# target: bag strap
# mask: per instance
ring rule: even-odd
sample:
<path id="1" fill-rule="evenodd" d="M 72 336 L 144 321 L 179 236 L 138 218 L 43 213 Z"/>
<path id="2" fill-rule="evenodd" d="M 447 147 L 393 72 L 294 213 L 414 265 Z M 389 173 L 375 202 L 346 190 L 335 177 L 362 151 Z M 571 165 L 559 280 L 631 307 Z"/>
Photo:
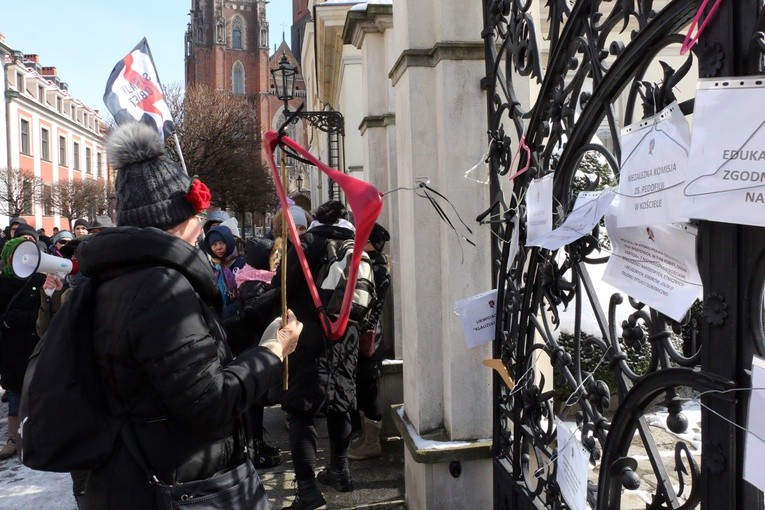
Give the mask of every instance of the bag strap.
<path id="1" fill-rule="evenodd" d="M 130 412 L 140 401 L 139 397 L 148 396 L 152 391 L 151 385 L 147 387 L 131 400 L 130 405 L 125 407 L 121 415 L 120 434 L 128 451 L 145 473 L 150 484 L 161 484 L 162 482 L 148 464 L 145 456 L 138 442 L 134 429 L 130 420 Z M 235 451 L 240 448 L 247 459 L 250 455 L 249 446 L 251 442 L 251 438 L 244 417 L 246 413 L 243 412 L 238 418 L 238 430 L 234 437 L 235 441 L 239 443 Z M 105 388 L 112 402 L 116 402 L 114 396 Z M 242 383 L 241 379 L 235 374 L 238 380 Z"/>

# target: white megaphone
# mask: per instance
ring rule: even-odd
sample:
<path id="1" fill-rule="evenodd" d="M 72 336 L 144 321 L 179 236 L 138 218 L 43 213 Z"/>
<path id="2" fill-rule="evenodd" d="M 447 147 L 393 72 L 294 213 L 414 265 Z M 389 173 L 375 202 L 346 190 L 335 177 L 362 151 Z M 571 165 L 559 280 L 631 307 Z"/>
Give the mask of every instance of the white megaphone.
<path id="1" fill-rule="evenodd" d="M 10 257 L 13 273 L 19 278 L 26 278 L 36 272 L 43 273 L 57 273 L 63 277 L 69 274 L 77 271 L 76 266 L 71 260 L 41 252 L 40 248 L 36 242 L 30 240 L 26 240 L 19 244 L 13 251 Z M 52 295 L 53 289 L 46 289 L 45 294 Z"/>

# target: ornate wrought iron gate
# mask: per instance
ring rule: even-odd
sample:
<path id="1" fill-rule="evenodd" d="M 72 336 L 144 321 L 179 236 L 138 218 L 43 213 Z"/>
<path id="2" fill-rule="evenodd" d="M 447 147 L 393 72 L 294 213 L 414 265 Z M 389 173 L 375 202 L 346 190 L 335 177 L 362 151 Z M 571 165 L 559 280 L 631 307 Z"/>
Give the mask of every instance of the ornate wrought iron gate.
<path id="1" fill-rule="evenodd" d="M 697 77 L 761 74 L 765 39 L 762 0 L 724 1 L 691 54 L 674 69 L 660 60 L 670 51 L 677 55 L 686 29 L 703 2 L 699 0 L 483 0 L 486 50 L 486 76 L 482 83 L 488 94 L 494 274 L 500 296 L 495 356 L 503 360 L 516 384 L 512 390 L 494 376 L 494 460 L 495 508 L 567 508 L 556 483 L 555 416 L 576 422 L 592 462 L 588 499 L 593 508 L 656 508 L 763 509 L 762 494 L 742 479 L 744 432 L 736 426 L 745 424 L 748 393 L 725 390 L 750 386 L 748 370 L 754 352 L 765 354 L 763 319 L 763 288 L 765 284 L 765 235 L 763 229 L 710 222 L 698 222 L 698 257 L 704 285 L 704 299 L 682 325 L 625 296 L 615 295 L 601 303 L 592 273 L 609 258 L 599 231 L 555 252 L 534 248 L 511 253 L 513 234 L 519 234 L 522 247 L 526 232 L 524 193 L 531 179 L 554 172 L 555 222 L 564 218 L 579 190 L 594 189 L 618 178 L 620 154 L 619 129 L 672 103 L 679 85 L 694 91 Z M 559 326 L 564 309 L 572 316 L 571 330 L 562 335 Z M 666 414 L 666 429 L 649 424 L 658 410 Z M 539 84 L 533 103 L 526 98 L 530 80 Z M 693 112 L 693 99 L 680 103 L 686 116 Z M 687 418 L 696 412 L 701 414 L 700 431 Z M 585 331 L 583 323 L 589 315 L 597 331 Z M 530 169 L 510 182 L 508 177 L 528 164 Z M 605 162 L 595 179 L 591 161 Z M 530 150 L 517 150 L 521 139 Z M 646 77 L 661 76 L 655 83 Z"/>

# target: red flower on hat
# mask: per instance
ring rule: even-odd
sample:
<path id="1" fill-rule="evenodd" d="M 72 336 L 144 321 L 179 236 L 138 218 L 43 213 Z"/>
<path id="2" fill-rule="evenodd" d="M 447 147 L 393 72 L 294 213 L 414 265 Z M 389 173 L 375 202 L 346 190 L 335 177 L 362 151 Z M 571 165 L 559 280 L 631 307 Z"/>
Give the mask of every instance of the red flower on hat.
<path id="1" fill-rule="evenodd" d="M 186 200 L 191 204 L 195 211 L 200 212 L 208 208 L 211 202 L 211 194 L 208 187 L 199 179 L 195 177 L 192 180 L 189 190 L 186 195 Z"/>

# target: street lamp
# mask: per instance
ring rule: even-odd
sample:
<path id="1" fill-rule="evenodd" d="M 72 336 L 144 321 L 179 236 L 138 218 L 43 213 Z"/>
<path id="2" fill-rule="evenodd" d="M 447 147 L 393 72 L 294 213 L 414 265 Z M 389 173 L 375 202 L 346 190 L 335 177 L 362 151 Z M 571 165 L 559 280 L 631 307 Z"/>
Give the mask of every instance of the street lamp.
<path id="1" fill-rule="evenodd" d="M 277 97 L 284 102 L 284 116 L 289 119 L 292 114 L 291 122 L 296 123 L 299 117 L 305 119 L 318 129 L 326 133 L 344 135 L 344 119 L 341 113 L 333 110 L 321 111 L 303 111 L 289 112 L 289 100 L 294 98 L 297 69 L 291 66 L 289 60 L 285 54 L 283 54 L 276 68 L 271 69 L 272 78 Z"/>
<path id="2" fill-rule="evenodd" d="M 302 189 L 302 185 L 303 181 L 302 172 L 297 176 L 296 180 L 297 186 L 297 190 L 299 193 Z"/>

